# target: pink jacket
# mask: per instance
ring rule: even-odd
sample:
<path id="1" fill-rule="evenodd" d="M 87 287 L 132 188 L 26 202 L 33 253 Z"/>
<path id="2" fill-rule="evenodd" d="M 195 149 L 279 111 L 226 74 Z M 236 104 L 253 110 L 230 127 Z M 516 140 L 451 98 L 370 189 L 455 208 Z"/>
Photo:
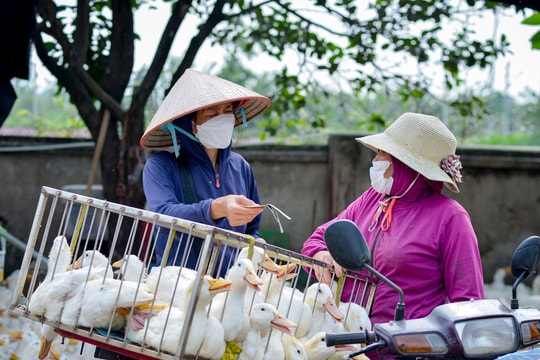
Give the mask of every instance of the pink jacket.
<path id="1" fill-rule="evenodd" d="M 335 219 L 347 219 L 357 223 L 372 253 L 372 266 L 401 288 L 404 292 L 405 319 L 424 317 L 435 307 L 444 303 L 484 298 L 482 266 L 476 237 L 468 213 L 458 202 L 442 194 L 442 183 L 431 181 L 420 175 L 413 187 L 401 198 L 396 201 L 393 210 L 393 219 L 387 232 L 382 232 L 378 225 L 373 232 L 368 231 L 379 202 L 384 196 L 374 191 L 371 187 L 339 214 Z M 360 273 L 378 283 L 370 315 L 373 324 L 391 321 L 394 317 L 395 308 L 399 298 L 397 292 L 384 283 L 378 280 L 366 271 Z M 393 157 L 394 179 L 391 195 L 402 195 L 418 174 Z M 312 257 L 315 253 L 326 249 L 323 235 L 326 228 L 334 219 L 318 227 L 303 245 L 302 254 Z M 342 301 L 349 301 L 352 290 L 352 281 L 347 281 L 341 297 Z M 359 292 L 363 289 L 354 289 Z"/>

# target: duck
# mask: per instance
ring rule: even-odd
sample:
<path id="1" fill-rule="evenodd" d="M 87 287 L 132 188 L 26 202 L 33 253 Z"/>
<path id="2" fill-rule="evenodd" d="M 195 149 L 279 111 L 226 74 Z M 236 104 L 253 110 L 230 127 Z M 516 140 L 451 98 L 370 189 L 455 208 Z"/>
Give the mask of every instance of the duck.
<path id="1" fill-rule="evenodd" d="M 305 296 L 305 301 L 312 310 L 312 319 L 310 328 L 304 338 L 310 338 L 320 331 L 335 332 L 337 333 L 345 331 L 342 322 L 344 316 L 337 306 L 330 287 L 326 284 L 321 282 L 315 282 L 307 288 Z"/>
<path id="2" fill-rule="evenodd" d="M 325 360 L 335 358 L 343 359 L 344 352 L 350 352 L 358 350 L 358 346 L 354 345 L 345 345 L 327 346 L 326 341 L 326 331 L 320 331 L 311 337 L 303 341 L 302 343 L 307 354 L 309 360 Z M 338 357 L 335 355 L 338 354 Z"/>
<path id="3" fill-rule="evenodd" d="M 540 275 L 534 276 L 531 286 L 531 293 L 526 296 L 518 296 L 519 302 L 520 307 L 530 307 L 535 308 L 540 310 Z"/>
<path id="4" fill-rule="evenodd" d="M 371 330 L 372 324 L 367 311 L 363 306 L 353 302 L 340 302 L 338 306 L 339 310 L 343 313 L 344 317 L 343 324 L 344 330 L 348 332 L 363 332 L 367 330 Z"/>
<path id="5" fill-rule="evenodd" d="M 242 349 L 238 357 L 238 360 L 253 360 L 261 344 L 262 334 L 267 332 L 272 328 L 293 336 L 296 324 L 279 313 L 275 306 L 269 303 L 259 303 L 254 305 L 249 316 L 250 322 L 250 327 L 244 339 L 241 343 Z"/>
<path id="6" fill-rule="evenodd" d="M 225 330 L 225 340 L 239 342 L 243 339 L 242 335 L 246 333 L 249 328 L 249 316 L 244 307 L 246 289 L 250 288 L 255 292 L 260 291 L 263 283 L 256 273 L 252 261 L 246 258 L 240 258 L 235 263 L 227 272 L 225 279 L 231 280 L 231 289 L 226 293 L 218 294 L 212 301 L 210 313 L 214 316 L 219 319 Z"/>
<path id="7" fill-rule="evenodd" d="M 11 359 L 35 359 L 38 355 L 39 350 L 41 341 L 39 335 L 35 331 L 28 329 L 20 331 L 12 331 L 11 333 L 14 340 L 15 347 L 12 350 Z"/>
<path id="8" fill-rule="evenodd" d="M 281 359 L 285 359 L 285 352 L 281 338 L 281 333 L 271 329 L 265 333 L 263 331 L 263 336 L 259 347 L 253 360 L 266 360 Z"/>
<path id="9" fill-rule="evenodd" d="M 82 268 L 95 270 L 97 269 L 101 271 L 102 277 L 107 278 L 114 278 L 114 271 L 112 265 L 109 260 L 107 256 L 106 256 L 98 250 L 86 250 L 74 263 L 71 267 L 68 267 L 68 270 L 72 269 L 82 269 Z"/>
<path id="10" fill-rule="evenodd" d="M 66 276 L 72 257 L 71 250 L 66 236 L 59 235 L 53 241 L 48 256 L 47 271 L 43 280 L 32 293 L 29 299 L 28 310 L 31 314 L 42 317 L 53 322 L 58 322 L 62 309 L 61 304 L 66 295 L 72 289 L 63 286 L 62 281 Z M 48 355 L 52 342 L 56 336 L 54 330 L 49 324 L 42 323 L 40 345 L 36 353 L 41 360 Z"/>
<path id="11" fill-rule="evenodd" d="M 287 286 L 285 281 L 296 275 L 292 270 L 296 267 L 294 264 L 282 265 L 279 276 L 269 273 L 263 274 L 263 282 L 268 285 L 262 288 L 266 290 L 264 301 L 272 304 L 289 319 L 297 325 L 295 336 L 299 338 L 306 336 L 310 328 L 312 320 L 312 310 L 307 302 L 305 302 L 305 294 L 298 289 Z"/>
<path id="12" fill-rule="evenodd" d="M 144 263 L 137 255 L 131 254 L 126 254 L 120 259 L 112 263 L 113 269 L 118 269 L 114 272 L 119 278 L 130 281 L 142 282 L 146 282 L 146 278 L 148 274 L 146 267 Z"/>
<path id="13" fill-rule="evenodd" d="M 260 247 L 254 246 L 253 251 L 251 258 L 249 256 L 249 247 L 242 248 L 237 257 L 237 259 L 249 259 L 251 260 L 256 271 L 258 273 L 263 270 L 271 273 L 278 274 L 282 269 L 278 264 L 271 259 L 264 249 Z"/>
<path id="14" fill-rule="evenodd" d="M 207 308 L 213 296 L 220 292 L 230 290 L 231 281 L 222 279 L 216 279 L 206 274 L 201 280 L 199 295 L 193 311 L 191 324 L 183 355 L 198 355 L 205 358 L 210 359 L 220 355 L 215 353 L 215 346 L 223 348 L 222 357 L 225 350 L 224 330 L 220 322 L 207 312 Z M 160 311 L 154 316 L 149 318 L 144 328 L 134 331 L 128 328 L 128 338 L 152 347 L 160 351 L 166 351 L 174 355 L 181 351 L 181 343 L 179 337 L 184 325 L 186 312 L 173 304 L 168 308 Z M 188 290 L 184 295 L 187 304 L 197 283 L 197 279 L 193 279 L 188 286 Z M 211 319 L 216 320 L 210 323 Z"/>
<path id="15" fill-rule="evenodd" d="M 71 250 L 66 237 L 62 236 L 57 236 L 53 241 L 48 257 L 46 274 L 43 280 L 32 293 L 29 299 L 28 307 L 28 311 L 34 315 L 39 316 L 44 316 L 48 305 L 58 299 L 54 297 L 55 292 L 50 290 L 51 285 L 56 275 L 66 273 L 72 258 Z"/>
<path id="16" fill-rule="evenodd" d="M 167 304 L 176 306 L 182 309 L 184 305 L 185 293 L 190 283 L 195 280 L 198 276 L 195 270 L 179 266 L 169 265 L 171 266 L 160 266 L 152 267 L 145 279 L 148 289 L 155 294 L 157 304 Z"/>
<path id="17" fill-rule="evenodd" d="M 61 323 L 72 326 L 80 326 L 90 328 L 103 328 L 117 331 L 125 326 L 125 311 L 119 310 L 149 304 L 154 298 L 154 294 L 146 288 L 146 284 L 128 280 L 121 280 L 114 278 L 114 271 L 107 257 L 98 251 L 88 249 L 73 265 L 74 271 L 86 271 L 93 272 L 96 276 L 80 283 L 74 293 L 66 302 L 61 319 Z"/>
<path id="18" fill-rule="evenodd" d="M 284 360 L 308 360 L 309 358 L 304 346 L 294 335 L 287 334 L 281 333 L 281 340 L 284 352 Z"/>

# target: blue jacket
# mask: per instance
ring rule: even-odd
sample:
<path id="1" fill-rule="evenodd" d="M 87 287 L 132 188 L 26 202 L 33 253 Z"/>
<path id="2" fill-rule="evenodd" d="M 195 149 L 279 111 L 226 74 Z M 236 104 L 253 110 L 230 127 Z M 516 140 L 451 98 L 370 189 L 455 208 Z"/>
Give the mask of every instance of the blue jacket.
<path id="1" fill-rule="evenodd" d="M 239 154 L 231 151 L 231 146 L 218 152 L 218 175 L 215 171 L 211 161 L 201 144 L 193 140 L 182 133 L 175 131 L 180 144 L 180 152 L 188 161 L 194 181 L 197 195 L 199 201 L 192 204 L 186 204 L 179 171 L 175 154 L 167 151 L 161 151 L 154 154 L 146 161 L 143 173 L 143 186 L 148 206 L 151 211 L 246 234 L 256 237 L 260 237 L 258 231 L 261 215 L 257 216 L 252 222 L 242 226 L 231 226 L 226 218 L 212 220 L 210 213 L 212 199 L 231 194 L 243 195 L 259 204 L 259 196 L 253 172 L 248 162 Z M 182 240 L 182 246 L 178 250 L 179 235 L 178 235 L 168 257 L 167 265 L 171 265 L 177 257 L 175 264 L 195 268 L 202 241 L 195 241 L 194 247 L 189 254 L 184 254 L 186 242 Z M 156 264 L 161 263 L 169 231 L 159 231 L 156 246 Z M 191 122 L 192 113 L 174 121 L 174 124 L 192 134 Z M 225 255 L 224 264 L 230 264 L 234 249 L 224 247 Z M 188 255 L 187 263 L 181 263 L 182 257 Z M 226 268 L 218 275 L 223 276 Z M 215 185 L 219 178 L 219 188 Z"/>

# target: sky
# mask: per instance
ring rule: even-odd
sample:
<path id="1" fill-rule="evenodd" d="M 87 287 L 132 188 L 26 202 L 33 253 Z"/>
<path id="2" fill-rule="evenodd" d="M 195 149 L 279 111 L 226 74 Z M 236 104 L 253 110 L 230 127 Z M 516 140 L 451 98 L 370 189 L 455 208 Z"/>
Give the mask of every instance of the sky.
<path id="1" fill-rule="evenodd" d="M 493 36 L 494 26 L 495 21 L 499 22 L 498 32 L 507 34 L 513 54 L 508 54 L 498 60 L 492 74 L 487 70 L 468 70 L 467 77 L 469 87 L 483 86 L 487 82 L 492 83 L 495 90 L 506 91 L 518 99 L 525 89 L 529 88 L 540 94 L 540 51 L 531 49 L 529 39 L 540 27 L 529 26 L 520 24 L 524 16 L 514 14 L 513 10 L 508 10 L 506 14 L 502 15 L 495 19 L 491 15 L 475 20 L 475 30 L 480 38 Z M 159 5 L 154 9 L 145 8 L 136 12 L 135 21 L 135 27 L 140 37 L 135 46 L 135 68 L 138 69 L 151 61 L 169 14 L 168 6 Z M 220 64 L 220 59 L 224 57 L 225 52 L 222 48 L 213 47 L 207 42 L 196 57 L 194 67 L 203 71 L 216 64 Z M 267 56 L 262 55 L 250 62 L 243 61 L 245 65 L 250 66 L 255 70 L 258 68 L 266 70 L 279 69 L 284 65 Z M 180 57 L 185 50 L 191 37 L 182 32 L 183 36 L 177 36 L 173 45 L 172 54 Z M 41 65 L 37 65 L 38 84 L 50 81 L 50 75 Z M 197 26 L 197 19 L 190 16 L 180 30 L 193 29 Z M 437 78 L 441 73 L 439 68 L 428 68 L 424 71 L 433 72 L 430 76 Z M 294 68 L 296 59 L 290 56 L 283 61 Z M 442 89 L 443 79 L 439 79 Z"/>

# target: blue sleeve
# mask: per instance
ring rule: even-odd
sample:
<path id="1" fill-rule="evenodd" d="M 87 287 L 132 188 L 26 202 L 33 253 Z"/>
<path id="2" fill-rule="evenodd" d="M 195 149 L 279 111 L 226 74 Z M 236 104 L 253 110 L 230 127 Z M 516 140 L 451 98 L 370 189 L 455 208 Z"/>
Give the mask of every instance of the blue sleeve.
<path id="1" fill-rule="evenodd" d="M 249 194 L 247 197 L 251 199 L 258 204 L 260 204 L 259 193 L 258 195 L 258 190 L 253 172 L 251 166 L 247 166 L 250 182 L 249 190 Z M 256 238 L 262 237 L 259 232 L 260 222 L 263 214 L 259 214 L 259 215 L 246 225 L 245 233 L 252 236 Z"/>

